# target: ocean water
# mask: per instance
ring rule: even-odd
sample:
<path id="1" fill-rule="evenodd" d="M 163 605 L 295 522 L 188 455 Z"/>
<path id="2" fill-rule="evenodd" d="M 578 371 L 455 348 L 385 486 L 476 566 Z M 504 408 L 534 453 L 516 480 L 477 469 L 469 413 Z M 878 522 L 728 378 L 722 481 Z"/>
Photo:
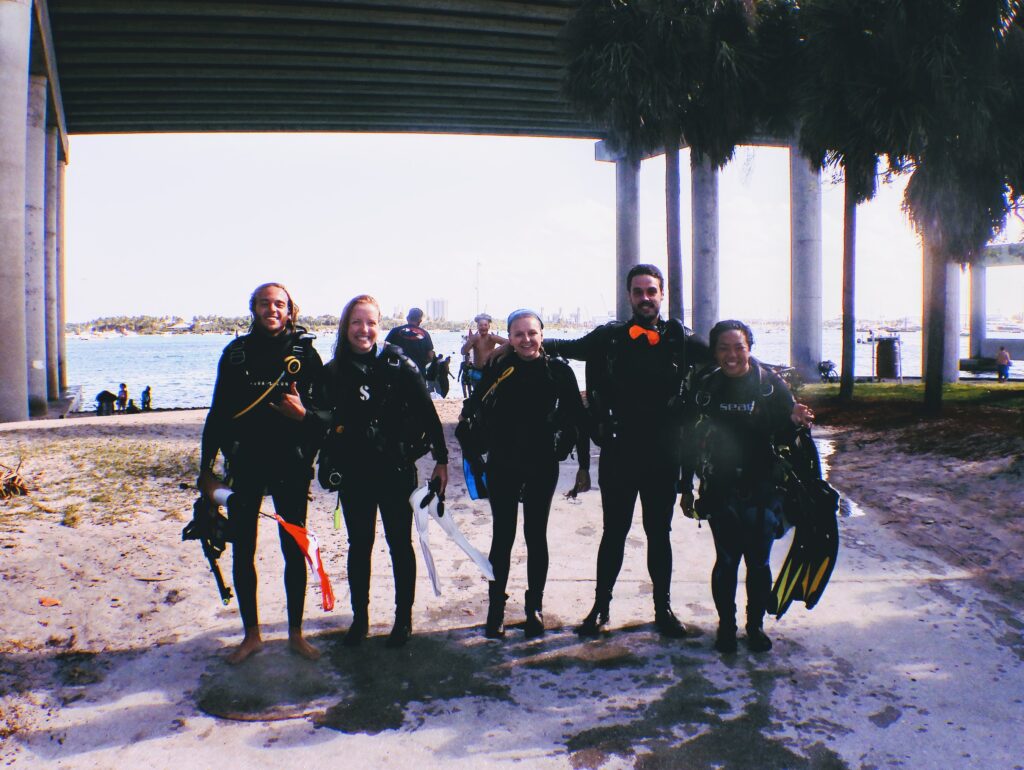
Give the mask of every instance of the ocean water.
<path id="1" fill-rule="evenodd" d="M 142 390 L 148 385 L 152 388 L 154 408 L 183 408 L 208 406 L 212 395 L 218 360 L 222 350 L 233 338 L 229 335 L 123 336 L 87 339 L 67 338 L 68 380 L 70 386 L 82 388 L 82 411 L 93 410 L 95 395 L 105 389 L 116 393 L 120 382 L 126 383 L 130 397 L 139 402 Z M 785 364 L 789 359 L 789 332 L 786 326 L 755 328 L 754 355 L 766 363 Z M 919 376 L 921 371 L 921 336 L 918 331 L 901 334 L 903 374 L 907 376 Z M 458 332 L 432 331 L 435 348 L 439 353 L 453 356 L 452 374 L 457 374 L 462 335 Z M 839 363 L 841 355 L 841 337 L 839 329 L 823 329 L 823 358 Z M 856 374 L 866 376 L 872 375 L 872 345 L 857 346 Z M 335 342 L 335 334 L 320 334 L 313 344 L 326 362 L 331 358 Z M 1011 373 L 1013 377 L 1024 377 L 1024 362 L 1015 361 Z M 583 363 L 573 362 L 577 378 L 584 387 Z M 549 337 L 578 336 L 581 331 L 561 333 L 549 329 Z M 461 390 L 453 380 L 450 398 L 461 397 Z M 968 339 L 961 337 L 961 356 L 967 356 Z"/>

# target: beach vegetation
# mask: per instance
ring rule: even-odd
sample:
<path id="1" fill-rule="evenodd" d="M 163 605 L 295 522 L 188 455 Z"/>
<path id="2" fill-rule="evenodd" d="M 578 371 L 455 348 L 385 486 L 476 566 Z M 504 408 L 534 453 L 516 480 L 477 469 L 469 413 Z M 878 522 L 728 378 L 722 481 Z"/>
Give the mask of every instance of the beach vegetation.
<path id="1" fill-rule="evenodd" d="M 153 499 L 162 499 L 165 510 L 188 510 L 194 497 L 191 487 L 198 467 L 197 441 L 157 437 L 148 440 L 105 432 L 99 435 L 76 436 L 70 431 L 40 440 L 26 433 L 12 432 L 5 437 L 5 454 L 0 457 L 0 463 L 7 463 L 7 449 L 23 460 L 22 470 L 28 489 L 27 494 L 0 503 L 0 516 L 9 523 L 19 516 L 52 516 L 63 526 L 76 527 L 86 523 L 116 523 L 130 520 Z"/>
<path id="2" fill-rule="evenodd" d="M 994 380 L 978 380 L 943 384 L 943 400 L 950 403 L 983 405 L 1012 412 L 1024 412 L 1024 382 L 998 383 Z M 926 385 L 922 382 L 858 382 L 858 399 L 877 404 L 904 402 L 921 403 Z M 815 402 L 834 400 L 839 396 L 839 384 L 813 384 L 805 385 L 802 395 Z"/>
<path id="3" fill-rule="evenodd" d="M 73 503 L 65 506 L 62 516 L 61 524 L 66 527 L 73 528 L 77 527 L 81 521 L 81 512 L 82 506 L 78 503 Z"/>

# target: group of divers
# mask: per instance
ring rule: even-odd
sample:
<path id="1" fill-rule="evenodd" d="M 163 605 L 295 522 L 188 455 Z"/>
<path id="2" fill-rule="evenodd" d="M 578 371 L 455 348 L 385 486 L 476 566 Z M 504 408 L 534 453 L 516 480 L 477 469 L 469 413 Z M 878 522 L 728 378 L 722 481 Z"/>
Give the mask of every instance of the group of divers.
<path id="1" fill-rule="evenodd" d="M 526 308 L 508 316 L 508 343 L 493 351 L 464 404 L 457 432 L 466 458 L 484 470 L 494 531 L 488 557 L 493 570 L 484 635 L 503 639 L 510 560 L 521 503 L 527 555 L 524 634 L 528 639 L 544 635 L 543 598 L 549 563 L 546 529 L 561 462 L 582 442 L 588 463 L 587 437 L 600 447 L 598 478 L 603 514 L 593 606 L 574 630 L 582 637 L 597 637 L 609 623 L 610 606 L 636 504 L 640 497 L 657 632 L 671 639 L 691 634 L 671 608 L 672 551 L 669 534 L 677 498 L 685 515 L 709 521 L 717 554 L 710 582 L 719 621 L 714 647 L 723 654 L 737 651 L 736 591 L 740 558 L 746 562 L 746 645 L 756 653 L 773 647 L 762 626 L 765 614 L 777 610 L 769 561 L 772 545 L 786 526 L 787 491 L 780 482 L 779 447 L 806 433 L 814 414 L 793 397 L 782 378 L 752 357 L 753 333 L 741 320 L 719 321 L 705 342 L 676 320 L 659 317 L 665 282 L 657 266 L 638 264 L 625 279 L 633 318 L 600 326 L 577 340 L 545 340 L 541 316 Z M 299 307 L 281 283 L 259 285 L 250 298 L 251 332 L 230 342 L 220 358 L 212 403 L 203 431 L 198 487 L 204 500 L 226 505 L 233 559 L 232 575 L 244 630 L 243 642 L 228 655 L 229 663 L 241 662 L 262 648 L 254 561 L 261 500 L 268 494 L 282 520 L 304 528 L 311 480 L 337 492 L 348 535 L 347 572 L 353 616 L 343 644 L 358 647 L 368 635 L 371 559 L 379 510 L 393 567 L 396 617 L 386 645 L 399 648 L 411 638 L 416 576 L 410 496 L 418 486 L 416 459 L 431 452 L 430 487 L 442 496 L 449 479 L 449 458 L 441 424 L 418 366 L 398 346 L 380 341 L 380 304 L 370 295 L 355 296 L 342 309 L 333 359 L 323 365 L 309 334 L 297 324 Z M 301 633 L 307 577 L 305 555 L 297 542 L 279 527 L 291 650 L 312 660 L 321 654 Z M 573 372 L 565 358 L 586 361 L 586 406 Z M 223 454 L 223 477 L 216 475 L 217 454 Z"/>

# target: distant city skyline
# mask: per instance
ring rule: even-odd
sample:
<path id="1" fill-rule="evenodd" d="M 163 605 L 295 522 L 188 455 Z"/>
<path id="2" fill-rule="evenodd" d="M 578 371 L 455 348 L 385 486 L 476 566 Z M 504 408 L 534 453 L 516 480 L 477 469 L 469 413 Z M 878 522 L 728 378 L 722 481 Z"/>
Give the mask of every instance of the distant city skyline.
<path id="1" fill-rule="evenodd" d="M 221 135 L 72 136 L 66 200 L 67 318 L 76 322 L 111 315 L 238 315 L 245 312 L 249 291 L 262 281 L 277 280 L 288 286 L 305 314 L 337 314 L 351 295 L 374 294 L 385 308 L 423 306 L 432 298 L 446 300 L 445 317 L 458 321 L 484 310 L 499 318 L 519 306 L 578 312 L 585 318 L 601 317 L 615 306 L 614 165 L 594 161 L 592 141 L 467 136 L 284 134 Z M 741 148 L 720 177 L 721 316 L 782 320 L 789 315 L 788 152 L 775 148 Z M 921 247 L 900 208 L 904 180 L 896 180 L 858 210 L 858 317 L 869 319 L 921 318 Z M 823 317 L 839 316 L 841 293 L 842 190 L 823 177 Z M 665 267 L 663 160 L 646 160 L 641 169 L 640 259 Z M 991 316 L 1010 316 L 1024 311 L 1024 268 L 990 268 L 987 307 Z M 688 156 L 681 156 L 685 306 L 690 307 Z M 966 315 L 969 279 L 962 279 L 961 313 Z M 1008 237 L 1017 238 L 1017 221 Z"/>

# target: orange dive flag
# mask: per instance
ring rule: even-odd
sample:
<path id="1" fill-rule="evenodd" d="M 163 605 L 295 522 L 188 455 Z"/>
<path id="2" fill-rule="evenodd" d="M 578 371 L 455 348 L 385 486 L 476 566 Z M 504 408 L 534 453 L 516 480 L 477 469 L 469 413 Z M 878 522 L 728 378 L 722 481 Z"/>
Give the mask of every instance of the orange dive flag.
<path id="1" fill-rule="evenodd" d="M 274 516 L 281 527 L 293 537 L 313 571 L 319 575 L 322 595 L 322 604 L 325 611 L 333 610 L 335 599 L 332 588 L 321 559 L 318 541 L 313 533 L 302 527 L 287 522 L 279 515 L 275 513 Z"/>

